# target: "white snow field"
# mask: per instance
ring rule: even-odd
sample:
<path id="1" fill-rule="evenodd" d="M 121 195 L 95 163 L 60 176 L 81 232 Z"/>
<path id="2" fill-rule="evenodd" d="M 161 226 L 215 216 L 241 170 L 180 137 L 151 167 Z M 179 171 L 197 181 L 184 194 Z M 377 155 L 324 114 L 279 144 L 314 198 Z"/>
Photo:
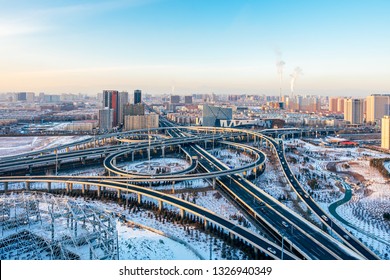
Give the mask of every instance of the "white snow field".
<path id="1" fill-rule="evenodd" d="M 129 172 L 144 174 L 153 174 L 161 173 L 173 173 L 181 171 L 189 167 L 189 163 L 184 159 L 172 158 L 152 158 L 150 161 L 146 160 L 141 161 L 127 162 L 117 166 Z"/>
<path id="2" fill-rule="evenodd" d="M 350 231 L 365 244 L 383 259 L 390 259 L 390 222 L 383 219 L 383 213 L 390 212 L 390 180 L 385 178 L 374 168 L 369 166 L 369 160 L 372 158 L 379 158 L 388 157 L 388 155 L 383 153 L 362 148 L 327 148 L 313 145 L 300 140 L 290 140 L 285 143 L 286 147 L 293 147 L 292 151 L 286 153 L 286 156 L 293 171 L 306 190 L 311 191 L 312 196 L 323 209 L 329 213 L 328 208 L 330 204 L 344 197 L 344 189 L 341 182 L 348 183 L 352 189 L 352 197 L 350 201 L 338 207 L 336 212 L 344 219 L 354 225 L 354 228 L 346 227 Z M 316 179 L 319 186 L 313 189 L 307 183 L 312 179 Z M 330 171 L 326 168 L 332 163 L 337 171 Z"/>
<path id="3" fill-rule="evenodd" d="M 0 157 L 11 156 L 33 151 L 37 151 L 45 148 L 49 148 L 82 140 L 91 137 L 89 136 L 53 136 L 45 137 L 41 136 L 35 137 L 0 137 Z"/>

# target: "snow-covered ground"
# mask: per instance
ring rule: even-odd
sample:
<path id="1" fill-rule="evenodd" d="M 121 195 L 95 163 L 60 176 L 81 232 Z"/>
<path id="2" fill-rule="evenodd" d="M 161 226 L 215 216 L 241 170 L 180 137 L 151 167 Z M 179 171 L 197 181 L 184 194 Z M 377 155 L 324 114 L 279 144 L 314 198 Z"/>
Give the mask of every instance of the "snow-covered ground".
<path id="1" fill-rule="evenodd" d="M 47 137 L 40 136 L 36 137 L 0 137 L 0 157 L 10 156 L 43 149 L 48 148 L 54 147 L 60 145 L 66 144 L 82 140 L 91 137 L 89 136 L 51 136 Z"/>
<path id="2" fill-rule="evenodd" d="M 66 170 L 64 171 L 60 169 L 59 171 L 58 169 L 58 175 L 63 176 L 100 176 L 104 174 L 105 170 L 105 168 L 104 167 L 97 166 L 95 167 L 89 167 L 79 168 L 72 170 Z"/>
<path id="3" fill-rule="evenodd" d="M 119 252 L 119 259 L 126 260 L 195 260 L 200 258 L 195 253 L 182 244 L 162 235 L 138 226 L 117 222 Z"/>
<path id="4" fill-rule="evenodd" d="M 206 208 L 234 222 L 235 224 L 244 226 L 248 229 L 256 233 L 260 233 L 256 229 L 244 216 L 241 212 L 216 190 L 204 192 L 197 192 L 175 195 L 178 197 L 194 203 L 198 205 Z"/>
<path id="5" fill-rule="evenodd" d="M 117 166 L 125 170 L 133 173 L 146 174 L 155 174 L 170 173 L 174 173 L 179 172 L 189 167 L 189 163 L 184 159 L 172 158 L 154 158 L 149 161 L 142 160 L 144 161 L 127 162 L 123 164 Z"/>
<path id="6" fill-rule="evenodd" d="M 388 259 L 390 254 L 390 223 L 383 219 L 383 212 L 390 212 L 390 180 L 386 179 L 374 168 L 369 166 L 369 162 L 370 158 L 375 158 L 388 157 L 388 155 L 378 152 L 362 148 L 327 148 L 310 144 L 300 140 L 291 140 L 286 142 L 286 148 L 290 147 L 293 149 L 286 153 L 286 157 L 292 170 L 305 189 L 310 192 L 312 196 L 325 211 L 329 213 L 328 208 L 330 204 L 340 199 L 344 196 L 344 190 L 341 182 L 344 181 L 352 186 L 353 194 L 352 199 L 348 202 L 338 207 L 336 211 L 343 218 L 355 226 L 355 229 L 347 227 L 351 231 L 382 258 Z M 307 184 L 314 179 L 318 185 L 313 188 Z M 336 172 L 331 172 L 326 168 L 332 164 Z"/>
<path id="7" fill-rule="evenodd" d="M 95 201 L 92 203 L 102 204 L 104 208 L 124 214 L 127 220 L 152 228 L 178 240 L 185 244 L 187 249 L 191 247 L 191 251 L 195 251 L 204 259 L 209 259 L 210 255 L 210 244 L 211 242 L 212 259 L 241 259 L 244 257 L 244 253 L 240 250 L 231 247 L 219 239 L 212 238 L 208 235 L 191 227 L 189 227 L 187 231 L 182 224 L 176 223 L 170 223 L 163 220 L 161 220 L 149 217 L 154 215 L 152 212 L 145 210 L 127 212 L 117 204 L 111 203 L 103 203 L 99 201 Z M 158 242 L 153 243 L 159 247 L 164 247 Z M 165 253 L 161 252 L 160 253 L 159 257 L 164 257 Z M 186 258 L 190 256 L 190 253 L 185 253 Z M 142 232 L 143 231 L 139 232 L 142 237 Z M 194 259 L 198 259 L 198 257 L 194 257 Z M 144 241 L 141 238 L 140 241 Z M 158 250 L 157 248 L 152 250 Z"/>
<path id="8" fill-rule="evenodd" d="M 210 153 L 223 162 L 231 168 L 236 168 L 245 165 L 254 161 L 247 153 L 239 151 L 232 149 L 225 149 L 218 148 L 208 151 Z"/>
<path id="9" fill-rule="evenodd" d="M 300 215 L 310 219 L 314 220 L 317 218 L 313 215 L 307 217 L 307 208 L 305 204 L 301 203 L 295 203 L 297 196 L 295 192 L 290 187 L 282 173 L 279 162 L 276 157 L 266 150 L 262 150 L 267 154 L 266 167 L 264 173 L 256 178 L 254 182 L 258 187 L 293 210 Z"/>

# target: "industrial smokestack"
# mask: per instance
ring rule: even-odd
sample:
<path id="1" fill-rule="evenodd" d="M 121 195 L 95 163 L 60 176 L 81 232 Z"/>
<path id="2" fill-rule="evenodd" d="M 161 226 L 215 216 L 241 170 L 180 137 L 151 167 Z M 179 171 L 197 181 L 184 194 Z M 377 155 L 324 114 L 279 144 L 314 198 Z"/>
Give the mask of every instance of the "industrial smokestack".
<path id="1" fill-rule="evenodd" d="M 283 72 L 283 68 L 285 64 L 285 62 L 281 60 L 280 60 L 276 62 L 277 72 L 279 76 L 280 80 L 280 97 L 279 101 L 281 101 L 282 95 L 282 84 Z"/>

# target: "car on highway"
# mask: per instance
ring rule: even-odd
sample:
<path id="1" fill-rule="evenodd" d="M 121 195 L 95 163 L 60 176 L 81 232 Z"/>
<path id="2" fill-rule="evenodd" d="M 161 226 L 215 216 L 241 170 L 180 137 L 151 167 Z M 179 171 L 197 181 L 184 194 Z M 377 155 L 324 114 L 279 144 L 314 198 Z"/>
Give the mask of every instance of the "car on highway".
<path id="1" fill-rule="evenodd" d="M 287 222 L 283 221 L 282 222 L 283 226 L 285 226 L 287 228 L 289 226 Z"/>
<path id="2" fill-rule="evenodd" d="M 309 197 L 309 195 L 308 194 L 304 194 L 304 197 L 308 199 Z"/>
<path id="3" fill-rule="evenodd" d="M 328 221 L 328 217 L 325 215 L 323 215 L 321 216 L 323 220 Z"/>
<path id="4" fill-rule="evenodd" d="M 275 256 L 276 252 L 272 247 L 268 247 L 267 250 L 273 254 L 274 254 Z"/>
<path id="5" fill-rule="evenodd" d="M 347 240 L 349 240 L 351 238 L 347 235 L 343 235 L 343 237 Z"/>

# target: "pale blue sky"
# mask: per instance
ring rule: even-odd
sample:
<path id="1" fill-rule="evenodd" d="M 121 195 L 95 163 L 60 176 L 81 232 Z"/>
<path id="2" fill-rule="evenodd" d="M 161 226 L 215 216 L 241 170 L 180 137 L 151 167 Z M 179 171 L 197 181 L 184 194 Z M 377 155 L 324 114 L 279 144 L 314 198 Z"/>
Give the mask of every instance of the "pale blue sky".
<path id="1" fill-rule="evenodd" d="M 150 93 L 170 93 L 173 85 L 177 94 L 194 93 L 218 93 L 279 94 L 279 83 L 276 62 L 282 59 L 285 63 L 283 70 L 283 92 L 287 94 L 290 90 L 290 76 L 296 67 L 300 67 L 304 74 L 296 79 L 295 94 L 351 95 L 362 96 L 372 93 L 390 92 L 390 1 L 242 1 L 222 1 L 116 0 L 110 1 L 72 0 L 64 1 L 0 0 L 0 92 L 21 91 L 50 92 L 54 93 L 69 92 L 95 93 L 108 88 L 123 90 L 138 88 Z"/>

